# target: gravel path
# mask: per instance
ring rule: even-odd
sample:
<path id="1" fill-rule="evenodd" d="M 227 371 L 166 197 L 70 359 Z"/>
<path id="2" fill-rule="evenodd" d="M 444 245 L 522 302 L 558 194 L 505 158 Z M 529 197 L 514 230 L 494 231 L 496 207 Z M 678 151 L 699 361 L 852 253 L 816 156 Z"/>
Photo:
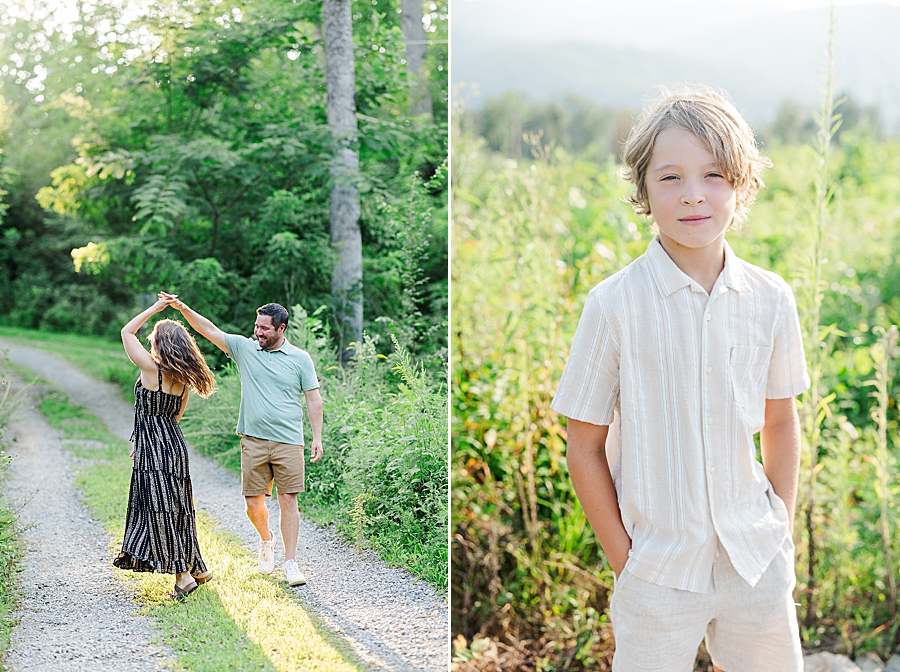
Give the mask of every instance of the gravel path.
<path id="1" fill-rule="evenodd" d="M 307 585 L 290 589 L 303 604 L 349 641 L 360 657 L 375 669 L 403 671 L 446 671 L 449 665 L 449 609 L 446 600 L 406 571 L 388 568 L 370 552 L 360 557 L 330 530 L 319 528 L 304 519 L 301 524 L 298 562 L 308 581 Z M 132 409 L 122 400 L 115 386 L 91 380 L 72 365 L 46 352 L 0 342 L 0 347 L 9 347 L 9 360 L 34 370 L 106 423 L 114 434 L 127 439 L 132 429 Z M 227 530 L 243 541 L 255 554 L 258 537 L 245 515 L 238 477 L 218 466 L 215 462 L 192 451 L 190 457 L 192 478 L 197 508 L 211 515 Z M 270 502 L 270 528 L 277 530 L 278 510 L 276 502 Z M 278 548 L 278 561 L 283 549 Z"/>
<path id="2" fill-rule="evenodd" d="M 20 623 L 13 631 L 12 644 L 7 663 L 11 670 L 43 672 L 48 670 L 89 672 L 110 669 L 138 672 L 163 669 L 161 665 L 171 656 L 170 652 L 149 643 L 154 635 L 149 619 L 135 613 L 135 605 L 114 575 L 110 561 L 109 538 L 79 502 L 71 468 L 72 454 L 62 449 L 58 433 L 50 427 L 30 400 L 11 426 L 12 442 L 8 453 L 13 457 L 4 491 L 7 498 L 20 511 L 20 522 L 25 528 L 23 538 L 28 547 L 18 585 L 24 596 L 19 611 Z"/>

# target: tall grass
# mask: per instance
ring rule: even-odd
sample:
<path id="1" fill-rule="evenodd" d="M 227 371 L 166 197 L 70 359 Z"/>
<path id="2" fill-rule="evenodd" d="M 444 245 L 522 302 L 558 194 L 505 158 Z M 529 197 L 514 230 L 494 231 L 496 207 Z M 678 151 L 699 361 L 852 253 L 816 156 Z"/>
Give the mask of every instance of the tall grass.
<path id="1" fill-rule="evenodd" d="M 16 589 L 16 577 L 18 565 L 23 555 L 24 549 L 17 532 L 16 525 L 18 518 L 15 511 L 4 501 L 0 501 L 0 661 L 9 648 L 12 629 L 15 623 L 12 613 L 17 602 Z M 7 356 L 5 352 L 0 352 L 0 477 L 9 465 L 7 430 L 15 410 L 21 404 L 23 389 L 12 393 L 12 382 L 6 373 Z"/>
<path id="2" fill-rule="evenodd" d="M 822 423 L 830 411 L 829 405 L 836 396 L 822 394 L 822 353 L 825 340 L 836 325 L 824 329 L 820 326 L 823 298 L 823 268 L 827 260 L 831 203 L 834 197 L 834 179 L 832 173 L 832 141 L 841 123 L 841 116 L 836 110 L 841 101 L 835 101 L 835 83 L 836 67 L 834 6 L 829 13 L 828 35 L 821 101 L 821 108 L 815 117 L 818 127 L 815 146 L 817 169 L 815 173 L 811 244 L 807 255 L 801 258 L 798 265 L 799 293 L 798 307 L 805 320 L 805 347 L 811 384 L 810 389 L 802 396 L 799 409 L 805 449 L 804 462 L 805 482 L 804 515 L 807 567 L 805 588 L 806 605 L 805 626 L 811 627 L 816 617 L 815 608 L 817 545 L 815 483 L 819 469 L 819 455 Z"/>
<path id="3" fill-rule="evenodd" d="M 887 586 L 886 604 L 889 615 L 893 618 L 897 616 L 897 587 L 891 529 L 892 516 L 891 511 L 894 506 L 891 488 L 896 470 L 895 462 L 890 454 L 888 440 L 888 415 L 890 403 L 891 377 L 891 361 L 895 358 L 899 333 L 896 325 L 892 325 L 888 330 L 878 329 L 883 335 L 872 349 L 875 377 L 866 383 L 875 387 L 871 395 L 875 401 L 871 414 L 876 426 L 876 454 L 874 458 L 867 456 L 874 466 L 876 473 L 875 489 L 880 505 L 879 527 L 885 560 L 885 582 Z"/>
<path id="4" fill-rule="evenodd" d="M 606 607 L 613 579 L 575 497 L 565 469 L 565 429 L 549 406 L 584 295 L 591 284 L 642 253 L 648 237 L 619 202 L 625 191 L 613 166 L 574 162 L 560 152 L 538 150 L 533 161 L 517 162 L 485 152 L 484 142 L 460 128 L 454 137 L 454 157 L 461 157 L 453 190 L 453 427 L 454 479 L 453 496 L 452 629 L 457 634 L 456 653 L 459 662 L 479 658 L 482 637 L 493 634 L 510 667 L 526 662 L 539 667 L 554 659 L 596 667 L 605 659 L 611 633 Z"/>

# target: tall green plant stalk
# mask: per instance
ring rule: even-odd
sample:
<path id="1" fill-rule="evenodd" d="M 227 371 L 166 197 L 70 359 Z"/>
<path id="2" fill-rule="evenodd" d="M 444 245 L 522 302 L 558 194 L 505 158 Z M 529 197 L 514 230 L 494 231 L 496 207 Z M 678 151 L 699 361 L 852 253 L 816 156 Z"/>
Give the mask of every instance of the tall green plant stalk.
<path id="1" fill-rule="evenodd" d="M 879 498 L 881 507 L 880 529 L 884 551 L 888 611 L 893 617 L 897 612 L 897 590 L 892 549 L 890 515 L 891 496 L 890 487 L 891 475 L 890 471 L 887 432 L 887 411 L 890 399 L 891 375 L 891 361 L 896 355 L 897 342 L 900 337 L 897 326 L 893 325 L 885 331 L 880 340 L 872 350 L 873 358 L 876 364 L 875 377 L 865 383 L 876 388 L 871 394 L 876 402 L 871 413 L 877 429 L 876 454 L 874 461 L 876 472 L 876 492 Z"/>
<path id="2" fill-rule="evenodd" d="M 369 492 L 363 492 L 356 496 L 353 507 L 351 510 L 350 515 L 353 522 L 357 555 L 361 555 L 363 542 L 363 532 L 368 520 L 368 516 L 365 510 L 365 505 L 374 498 Z"/>
<path id="3" fill-rule="evenodd" d="M 816 512 L 815 485 L 820 466 L 818 460 L 822 424 L 829 411 L 828 405 L 834 396 L 821 396 L 822 368 L 822 345 L 830 329 L 820 327 L 823 292 L 822 270 L 826 261 L 827 235 L 834 189 L 831 173 L 832 140 L 841 123 L 841 115 L 835 112 L 842 101 L 835 99 L 836 54 L 835 49 L 835 9 L 833 3 L 829 10 L 828 37 L 820 112 L 815 116 L 818 128 L 815 144 L 817 167 L 815 178 L 814 225 L 810 258 L 811 287 L 807 309 L 808 323 L 806 348 L 811 385 L 801 405 L 805 443 L 809 456 L 806 475 L 805 528 L 808 540 L 807 553 L 807 573 L 805 626 L 811 626 L 815 618 L 816 567 L 817 557 L 815 516 Z"/>

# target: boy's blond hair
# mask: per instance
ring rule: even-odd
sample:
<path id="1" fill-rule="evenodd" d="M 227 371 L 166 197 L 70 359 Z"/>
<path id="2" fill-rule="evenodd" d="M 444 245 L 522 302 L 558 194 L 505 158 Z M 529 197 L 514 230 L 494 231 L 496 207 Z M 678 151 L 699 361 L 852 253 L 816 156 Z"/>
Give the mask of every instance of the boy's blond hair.
<path id="1" fill-rule="evenodd" d="M 636 185 L 635 193 L 628 199 L 637 214 L 652 216 L 646 189 L 646 175 L 656 140 L 660 133 L 669 128 L 679 128 L 692 132 L 713 156 L 719 169 L 734 188 L 736 196 L 735 222 L 743 224 L 749 213 L 749 207 L 764 184 L 760 176 L 762 169 L 772 166 L 772 162 L 760 152 L 752 130 L 726 95 L 704 86 L 687 85 L 671 91 L 661 87 L 659 96 L 646 108 L 631 130 L 624 145 L 621 175 Z"/>

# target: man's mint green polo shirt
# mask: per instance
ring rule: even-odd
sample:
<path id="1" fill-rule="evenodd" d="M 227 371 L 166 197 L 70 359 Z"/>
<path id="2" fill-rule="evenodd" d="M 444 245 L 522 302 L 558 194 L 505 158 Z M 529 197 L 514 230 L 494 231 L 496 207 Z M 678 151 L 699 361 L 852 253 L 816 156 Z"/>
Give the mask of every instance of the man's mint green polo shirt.
<path id="1" fill-rule="evenodd" d="M 236 362 L 240 375 L 242 395 L 236 433 L 243 435 L 297 445 L 304 445 L 302 392 L 318 388 L 318 381 L 312 360 L 308 353 L 292 345 L 285 340 L 280 348 L 268 351 L 261 349 L 257 341 L 236 334 L 225 334 L 225 342 L 230 357 Z"/>

